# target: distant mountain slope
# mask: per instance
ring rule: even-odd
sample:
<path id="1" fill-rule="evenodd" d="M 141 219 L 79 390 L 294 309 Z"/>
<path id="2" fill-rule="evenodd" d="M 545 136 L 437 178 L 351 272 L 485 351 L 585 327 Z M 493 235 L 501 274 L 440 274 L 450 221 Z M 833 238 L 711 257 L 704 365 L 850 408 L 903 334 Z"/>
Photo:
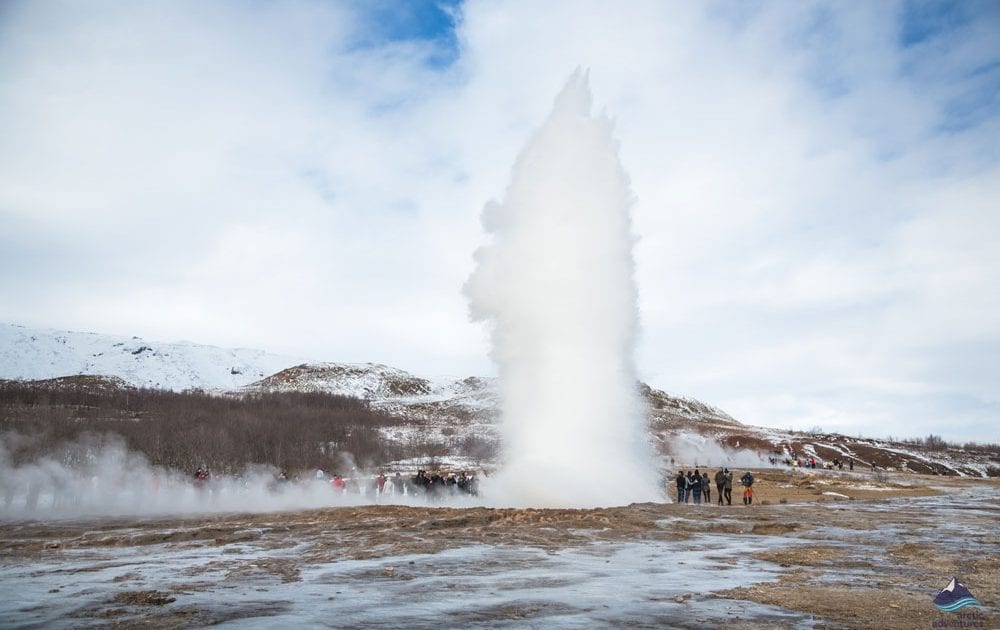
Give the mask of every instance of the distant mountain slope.
<path id="1" fill-rule="evenodd" d="M 439 455 L 463 455 L 476 462 L 494 461 L 500 441 L 498 380 L 480 377 L 427 379 L 386 365 L 306 362 L 257 350 L 220 348 L 187 343 L 148 342 L 140 338 L 34 329 L 0 323 L 0 379 L 49 380 L 44 386 L 61 387 L 107 388 L 130 386 L 176 390 L 201 389 L 228 392 L 321 392 L 365 399 L 374 407 L 407 419 L 406 423 L 380 429 L 393 441 L 424 444 Z M 804 459 L 815 457 L 820 466 L 836 458 L 861 465 L 923 473 L 986 475 L 998 470 L 1000 455 L 995 446 L 971 449 L 949 446 L 932 448 L 906 443 L 829 434 L 822 435 L 743 425 L 721 410 L 696 400 L 672 396 L 641 383 L 637 384 L 648 405 L 651 436 L 661 455 L 681 465 L 760 465 L 794 455 Z"/>
<path id="2" fill-rule="evenodd" d="M 433 381 L 415 376 L 405 371 L 378 364 L 353 364 L 319 363 L 294 366 L 243 388 L 244 392 L 276 392 L 299 391 L 354 396 L 368 400 L 374 407 L 407 419 L 407 425 L 384 429 L 387 438 L 401 442 L 421 442 L 441 445 L 445 451 L 468 451 L 469 440 L 477 442 L 484 454 L 499 443 L 499 398 L 496 379 L 475 377 L 460 379 L 441 378 Z"/>
<path id="3" fill-rule="evenodd" d="M 136 387 L 149 387 L 179 391 L 193 388 L 213 390 L 234 390 L 295 364 L 302 363 L 302 359 L 286 357 L 252 349 L 228 349 L 185 342 L 169 343 L 145 340 L 138 337 L 121 337 L 90 333 L 35 329 L 9 324 L 0 324 L 0 379 L 36 380 L 78 375 L 100 375 L 117 377 Z"/>
<path id="4" fill-rule="evenodd" d="M 304 363 L 280 371 L 250 385 L 245 389 L 278 392 L 284 391 L 317 392 L 351 396 L 368 400 L 423 395 L 431 392 L 431 383 L 425 379 L 416 377 L 402 370 L 379 364 Z"/>

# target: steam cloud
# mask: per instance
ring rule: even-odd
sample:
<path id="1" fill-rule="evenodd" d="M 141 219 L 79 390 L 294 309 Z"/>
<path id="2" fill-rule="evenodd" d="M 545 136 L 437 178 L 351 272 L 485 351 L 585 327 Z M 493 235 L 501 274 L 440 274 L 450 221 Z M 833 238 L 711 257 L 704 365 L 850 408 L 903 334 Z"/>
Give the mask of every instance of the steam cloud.
<path id="1" fill-rule="evenodd" d="M 45 519 L 117 516 L 144 516 L 232 512 L 262 512 L 383 503 L 427 505 L 427 499 L 408 490 L 398 495 L 391 482 L 386 484 L 386 493 L 378 497 L 374 487 L 374 473 L 356 470 L 344 492 L 334 489 L 329 480 L 316 478 L 310 473 L 286 482 L 278 481 L 276 467 L 261 465 L 251 466 L 238 475 L 215 475 L 202 484 L 195 483 L 190 475 L 168 468 L 151 465 L 141 453 L 130 451 L 119 436 L 91 434 L 27 462 L 15 463 L 9 452 L 18 441 L 33 439 L 9 432 L 0 435 L 0 522 L 12 519 Z M 477 503 L 471 496 L 449 496 L 447 504 L 464 506 Z M 348 471 L 354 462 L 344 461 Z"/>
<path id="2" fill-rule="evenodd" d="M 676 467 L 685 469 L 699 467 L 704 469 L 726 467 L 730 469 L 780 467 L 779 465 L 771 465 L 767 459 L 771 452 L 763 453 L 759 451 L 748 449 L 732 449 L 719 444 L 715 438 L 696 433 L 683 432 L 672 435 L 669 455 L 676 460 Z"/>
<path id="3" fill-rule="evenodd" d="M 611 505 L 659 499 L 656 469 L 648 439 L 633 359 L 638 323 L 630 215 L 632 199 L 628 179 L 620 163 L 610 119 L 591 115 L 592 100 L 586 74 L 578 70 L 558 95 L 551 115 L 528 143 L 514 165 L 511 184 L 502 203 L 488 203 L 482 217 L 484 228 L 493 236 L 492 243 L 476 251 L 477 267 L 465 288 L 474 320 L 492 323 L 493 360 L 499 365 L 504 439 L 504 468 L 483 488 L 491 500 L 515 505 L 582 507 Z"/>

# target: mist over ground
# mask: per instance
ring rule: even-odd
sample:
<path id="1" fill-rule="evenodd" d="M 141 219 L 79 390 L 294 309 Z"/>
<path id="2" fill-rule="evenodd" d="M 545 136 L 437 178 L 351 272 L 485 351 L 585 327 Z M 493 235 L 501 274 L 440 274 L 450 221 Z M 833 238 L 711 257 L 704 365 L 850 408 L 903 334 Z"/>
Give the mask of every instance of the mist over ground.
<path id="1" fill-rule="evenodd" d="M 196 479 L 192 473 L 150 464 L 144 455 L 127 449 L 121 437 L 114 435 L 89 435 L 26 463 L 16 464 L 11 461 L 7 445 L 33 438 L 8 433 L 0 435 L 0 520 L 19 519 L 61 519 L 82 517 L 155 516 L 209 513 L 268 512 L 372 504 L 472 506 L 485 504 L 485 499 L 447 488 L 442 493 L 429 496 L 412 485 L 409 471 L 404 471 L 405 487 L 396 486 L 388 473 L 383 492 L 378 491 L 377 478 L 381 471 L 359 469 L 348 454 L 340 454 L 344 486 L 338 487 L 330 473 L 316 469 L 285 472 L 272 465 L 256 464 L 232 473 L 215 472 L 206 466 L 208 474 L 203 480 Z"/>

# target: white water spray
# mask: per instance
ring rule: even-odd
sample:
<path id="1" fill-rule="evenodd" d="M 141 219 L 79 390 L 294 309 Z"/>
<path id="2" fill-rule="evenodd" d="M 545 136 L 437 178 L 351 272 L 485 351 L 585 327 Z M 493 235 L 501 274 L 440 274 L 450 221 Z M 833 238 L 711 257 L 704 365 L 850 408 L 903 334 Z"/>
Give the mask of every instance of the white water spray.
<path id="1" fill-rule="evenodd" d="M 591 97 L 586 75 L 578 69 L 558 95 L 551 115 L 518 156 L 504 202 L 488 204 L 483 213 L 483 224 L 494 240 L 476 252 L 477 268 L 465 287 L 474 319 L 492 323 L 493 358 L 498 364 L 501 384 L 504 449 L 502 470 L 483 487 L 492 500 L 513 505 L 588 507 L 656 500 L 660 495 L 639 394 L 633 356 L 638 324 L 630 216 L 631 195 L 627 177 L 619 160 L 610 119 L 591 115 Z"/>

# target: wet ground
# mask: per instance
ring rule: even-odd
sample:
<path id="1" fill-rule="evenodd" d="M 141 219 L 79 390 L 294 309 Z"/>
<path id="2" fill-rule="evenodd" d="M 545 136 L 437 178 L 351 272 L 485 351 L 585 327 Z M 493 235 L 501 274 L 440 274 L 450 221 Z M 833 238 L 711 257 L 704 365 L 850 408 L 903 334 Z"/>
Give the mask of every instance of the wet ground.
<path id="1" fill-rule="evenodd" d="M 332 627 L 619 627 L 930 628 L 958 617 L 936 611 L 930 600 L 955 574 L 984 605 L 959 611 L 976 614 L 986 628 L 1000 627 L 1000 486 L 995 481 L 911 476 L 879 481 L 863 475 L 791 475 L 770 471 L 759 474 L 756 506 L 645 504 L 594 510 L 539 510 L 376 505 L 274 513 L 159 518 L 0 522 L 0 627 L 199 627 L 216 624 L 244 627 L 305 626 Z"/>

